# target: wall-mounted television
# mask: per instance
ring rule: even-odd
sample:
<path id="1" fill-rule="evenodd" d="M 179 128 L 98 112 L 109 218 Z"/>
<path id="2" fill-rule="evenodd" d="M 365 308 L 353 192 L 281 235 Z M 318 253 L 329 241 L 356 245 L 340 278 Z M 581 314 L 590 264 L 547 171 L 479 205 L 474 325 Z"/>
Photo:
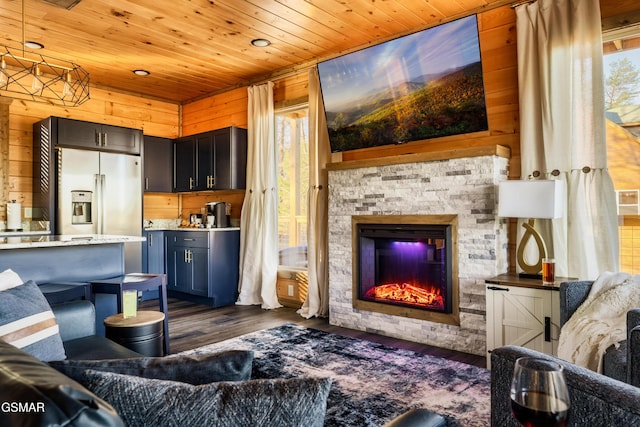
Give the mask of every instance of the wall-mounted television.
<path id="1" fill-rule="evenodd" d="M 403 143 L 465 133 L 488 130 L 477 21 L 476 16 L 470 16 L 318 63 L 318 70 L 332 152 Z"/>

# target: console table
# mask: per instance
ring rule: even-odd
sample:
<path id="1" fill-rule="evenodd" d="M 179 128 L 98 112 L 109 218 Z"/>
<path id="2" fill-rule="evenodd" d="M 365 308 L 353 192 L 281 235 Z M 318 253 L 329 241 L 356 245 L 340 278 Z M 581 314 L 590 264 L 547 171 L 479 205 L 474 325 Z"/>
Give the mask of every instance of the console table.
<path id="1" fill-rule="evenodd" d="M 493 349 L 506 345 L 516 345 L 532 349 L 552 355 L 556 355 L 560 329 L 560 309 L 559 286 L 561 282 L 575 280 L 574 278 L 557 277 L 553 285 L 543 285 L 541 279 L 521 278 L 516 274 L 507 273 L 485 280 L 486 292 L 486 313 L 487 365 L 490 369 L 490 354 Z"/>

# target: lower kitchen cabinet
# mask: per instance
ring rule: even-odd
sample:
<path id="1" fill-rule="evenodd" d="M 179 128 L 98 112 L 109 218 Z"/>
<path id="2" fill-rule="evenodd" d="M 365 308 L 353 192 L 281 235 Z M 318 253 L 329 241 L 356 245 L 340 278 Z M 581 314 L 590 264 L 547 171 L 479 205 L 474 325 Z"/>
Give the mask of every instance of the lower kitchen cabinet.
<path id="1" fill-rule="evenodd" d="M 147 239 L 143 247 L 143 255 L 142 259 L 143 265 L 143 273 L 166 274 L 165 263 L 165 255 L 164 230 L 145 230 L 142 235 Z"/>
<path id="2" fill-rule="evenodd" d="M 237 296 L 239 255 L 239 229 L 212 229 L 204 231 L 166 231 L 166 249 L 167 289 L 170 296 L 204 302 L 216 307 L 234 304 Z"/>
<path id="3" fill-rule="evenodd" d="M 165 249 L 164 230 L 145 230 L 142 235 L 147 239 L 142 246 L 142 273 L 166 274 L 165 261 Z M 141 298 L 144 301 L 152 299 L 157 299 L 159 296 L 157 290 L 143 292 Z"/>
<path id="4" fill-rule="evenodd" d="M 522 279 L 515 275 L 506 274 L 485 281 L 486 285 L 486 308 L 487 364 L 490 368 L 490 354 L 493 349 L 506 345 L 517 345 L 552 355 L 556 355 L 560 330 L 559 283 L 568 279 L 558 278 L 557 285 L 543 286 L 541 280 L 531 279 Z"/>

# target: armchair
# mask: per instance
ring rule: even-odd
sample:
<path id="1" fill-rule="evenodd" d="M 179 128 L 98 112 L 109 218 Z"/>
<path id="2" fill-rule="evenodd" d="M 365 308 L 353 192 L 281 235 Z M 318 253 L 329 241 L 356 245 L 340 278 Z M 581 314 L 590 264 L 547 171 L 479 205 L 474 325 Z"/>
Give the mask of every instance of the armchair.
<path id="1" fill-rule="evenodd" d="M 564 368 L 564 374 L 569 389 L 571 405 L 567 427 L 587 426 L 591 427 L 636 426 L 640 425 L 640 389 L 578 366 L 558 358 L 525 348 L 514 346 L 505 346 L 495 349 L 491 354 L 491 427 L 515 427 L 520 425 L 511 414 L 510 389 L 515 361 L 520 357 L 532 357 L 548 359 L 560 363 Z"/>
<path id="2" fill-rule="evenodd" d="M 602 373 L 609 377 L 640 387 L 640 308 L 629 310 L 627 314 L 627 339 L 621 342 L 618 348 L 611 346 L 606 350 L 603 359 L 603 366 Z M 574 282 L 564 282 L 560 284 L 560 326 L 564 325 L 577 309 L 586 299 L 590 291 L 593 281 L 576 281 Z"/>

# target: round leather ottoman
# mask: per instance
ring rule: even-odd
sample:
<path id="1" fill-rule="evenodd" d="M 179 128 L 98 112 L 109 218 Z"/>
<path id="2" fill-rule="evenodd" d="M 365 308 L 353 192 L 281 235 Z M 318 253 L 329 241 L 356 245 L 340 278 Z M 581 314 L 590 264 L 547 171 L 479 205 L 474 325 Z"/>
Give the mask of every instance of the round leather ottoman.
<path id="1" fill-rule="evenodd" d="M 137 311 L 137 316 L 125 318 L 122 313 L 110 316 L 104 319 L 105 331 L 106 337 L 142 355 L 154 357 L 163 356 L 163 329 L 164 313 L 157 311 Z"/>

